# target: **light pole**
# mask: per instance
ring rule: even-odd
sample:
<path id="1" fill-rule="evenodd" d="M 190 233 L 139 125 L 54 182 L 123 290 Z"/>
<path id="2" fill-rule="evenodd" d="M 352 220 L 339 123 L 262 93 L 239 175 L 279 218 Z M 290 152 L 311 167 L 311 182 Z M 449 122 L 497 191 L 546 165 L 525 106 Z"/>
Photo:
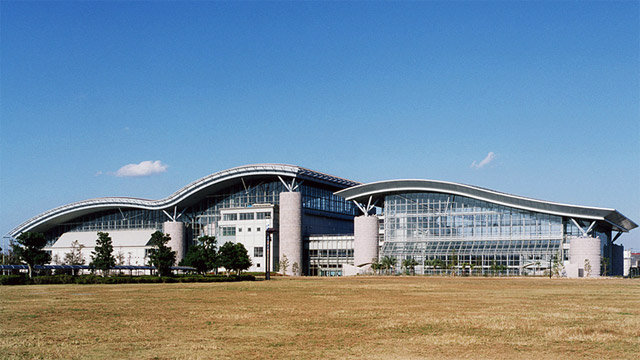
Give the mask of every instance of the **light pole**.
<path id="1" fill-rule="evenodd" d="M 271 239 L 271 235 L 278 232 L 278 230 L 274 228 L 267 228 L 265 232 L 265 259 L 266 257 L 265 266 L 265 280 L 270 280 L 270 272 L 271 254 L 270 247 Z"/>

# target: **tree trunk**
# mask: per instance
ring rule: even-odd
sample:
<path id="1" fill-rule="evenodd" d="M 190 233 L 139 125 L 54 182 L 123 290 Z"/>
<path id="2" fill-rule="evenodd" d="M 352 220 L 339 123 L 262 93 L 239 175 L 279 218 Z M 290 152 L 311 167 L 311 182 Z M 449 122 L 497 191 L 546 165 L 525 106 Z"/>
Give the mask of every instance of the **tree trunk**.
<path id="1" fill-rule="evenodd" d="M 32 266 L 31 264 L 27 264 L 28 266 L 28 273 L 29 279 L 32 279 Z"/>

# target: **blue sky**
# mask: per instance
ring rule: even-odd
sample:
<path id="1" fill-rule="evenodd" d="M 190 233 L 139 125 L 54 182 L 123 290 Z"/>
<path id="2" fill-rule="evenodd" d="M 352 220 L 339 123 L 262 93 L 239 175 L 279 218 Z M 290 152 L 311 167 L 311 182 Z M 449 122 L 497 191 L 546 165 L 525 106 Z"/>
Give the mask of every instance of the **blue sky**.
<path id="1" fill-rule="evenodd" d="M 188 183 L 216 171 L 250 163 L 273 162 L 294 164 L 364 182 L 396 178 L 422 178 L 462 182 L 529 197 L 574 204 L 615 208 L 640 223 L 640 11 L 638 2 L 300 2 L 23 2 L 0 2 L 0 233 L 5 234 L 24 220 L 48 209 L 74 201 L 104 196 L 164 197 Z M 144 162 L 154 175 L 134 177 L 122 166 Z M 622 244 L 640 251 L 640 229 L 621 236 Z"/>

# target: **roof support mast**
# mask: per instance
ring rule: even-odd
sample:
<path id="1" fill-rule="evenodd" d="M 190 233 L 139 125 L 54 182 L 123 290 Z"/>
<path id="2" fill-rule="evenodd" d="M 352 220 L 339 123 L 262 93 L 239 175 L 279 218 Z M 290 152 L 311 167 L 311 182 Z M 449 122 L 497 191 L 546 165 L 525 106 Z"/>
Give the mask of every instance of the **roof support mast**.
<path id="1" fill-rule="evenodd" d="M 587 229 L 586 232 L 583 228 L 574 218 L 571 218 L 571 220 L 574 224 L 580 231 L 584 237 L 588 237 L 588 235 L 593 229 L 596 223 L 596 221 L 593 221 Z"/>
<path id="2" fill-rule="evenodd" d="M 118 209 L 120 213 L 122 216 L 123 220 L 127 221 L 125 220 L 127 220 L 125 216 L 120 207 L 118 207 Z"/>
<path id="3" fill-rule="evenodd" d="M 369 216 L 370 211 L 376 206 L 378 200 L 376 200 L 372 205 L 372 196 L 369 196 L 368 202 L 366 206 L 366 207 L 355 200 L 353 200 L 353 203 L 362 211 L 365 216 Z"/>
<path id="4" fill-rule="evenodd" d="M 180 218 L 186 210 L 187 209 L 186 207 L 179 213 L 181 214 L 177 214 L 177 206 L 174 206 L 173 216 L 165 210 L 164 209 L 162 210 L 165 215 L 173 222 L 176 222 L 178 218 Z"/>
<path id="5" fill-rule="evenodd" d="M 294 176 L 290 184 L 285 181 L 281 176 L 278 176 L 278 178 L 289 192 L 293 192 L 297 190 L 299 187 L 304 181 L 305 180 L 300 181 L 296 186 L 296 179 Z"/>

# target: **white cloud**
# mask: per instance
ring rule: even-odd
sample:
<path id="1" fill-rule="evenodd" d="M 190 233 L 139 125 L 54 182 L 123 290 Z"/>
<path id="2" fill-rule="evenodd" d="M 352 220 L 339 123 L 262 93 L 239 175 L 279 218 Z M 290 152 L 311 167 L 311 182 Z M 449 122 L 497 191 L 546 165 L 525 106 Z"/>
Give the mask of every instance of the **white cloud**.
<path id="1" fill-rule="evenodd" d="M 479 169 L 487 165 L 492 162 L 495 158 L 496 156 L 494 152 L 489 152 L 487 156 L 481 161 L 478 164 L 475 160 L 471 165 L 471 168 L 474 168 Z"/>
<path id="2" fill-rule="evenodd" d="M 154 161 L 143 161 L 138 164 L 128 164 L 122 167 L 114 173 L 118 177 L 137 177 L 148 176 L 161 173 L 166 172 L 168 166 L 164 164 L 159 160 Z"/>

